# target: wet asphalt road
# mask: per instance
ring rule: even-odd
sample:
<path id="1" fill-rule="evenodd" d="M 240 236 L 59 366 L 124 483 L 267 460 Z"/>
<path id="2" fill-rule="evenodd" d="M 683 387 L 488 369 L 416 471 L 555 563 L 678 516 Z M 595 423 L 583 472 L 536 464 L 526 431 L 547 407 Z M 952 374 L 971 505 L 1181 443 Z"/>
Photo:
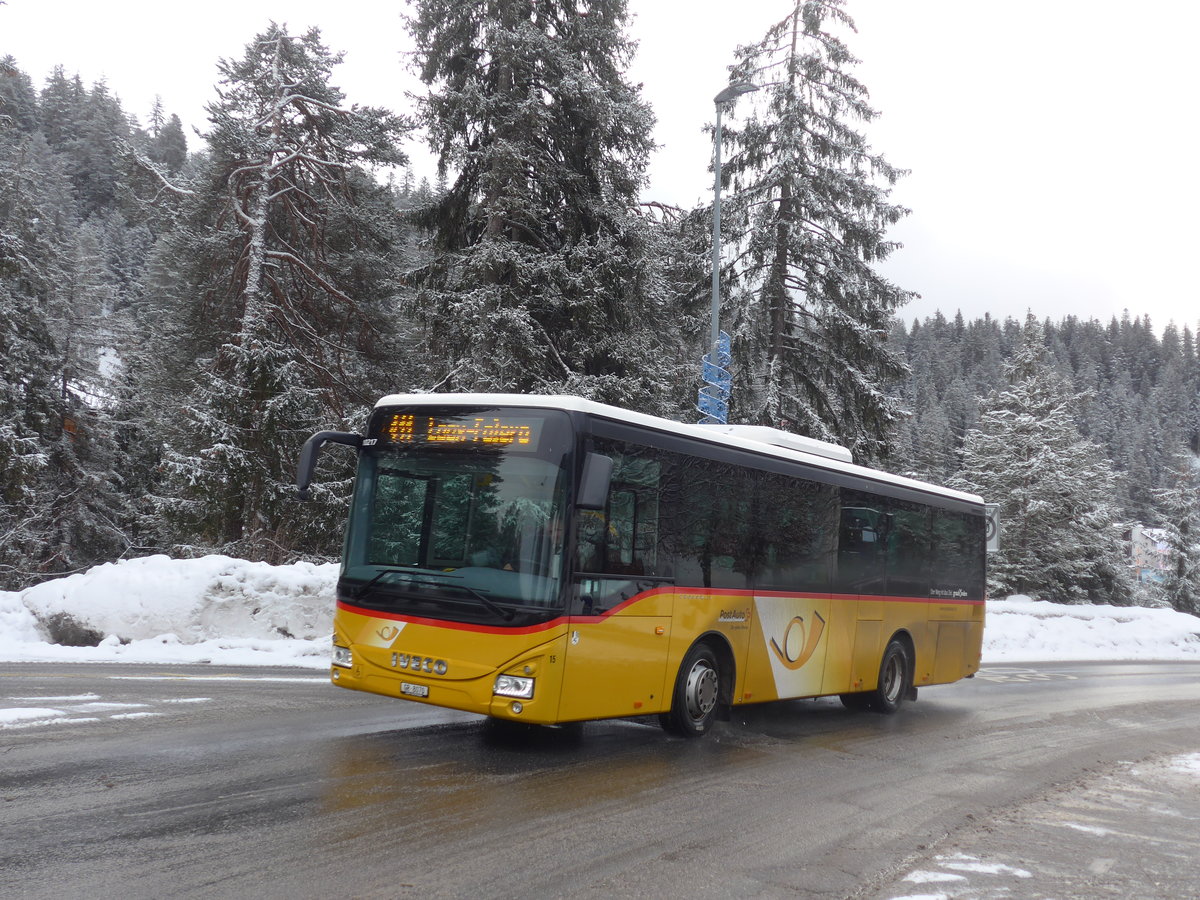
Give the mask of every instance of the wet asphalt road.
<path id="1" fill-rule="evenodd" d="M 741 709 L 700 742 L 669 738 L 648 721 L 618 720 L 556 730 L 498 729 L 475 717 L 338 690 L 318 672 L 204 667 L 0 664 L 0 709 L 29 709 L 28 717 L 0 730 L 0 897 L 338 897 L 817 897 L 1184 896 L 1200 882 L 1200 860 L 1173 845 L 1181 829 L 1200 836 L 1200 808 L 1187 802 L 1187 777 L 1163 770 L 1158 760 L 1200 751 L 1200 663 L 1059 663 L 985 668 L 975 680 L 927 690 L 893 718 L 844 710 L 836 700 L 798 701 Z"/>

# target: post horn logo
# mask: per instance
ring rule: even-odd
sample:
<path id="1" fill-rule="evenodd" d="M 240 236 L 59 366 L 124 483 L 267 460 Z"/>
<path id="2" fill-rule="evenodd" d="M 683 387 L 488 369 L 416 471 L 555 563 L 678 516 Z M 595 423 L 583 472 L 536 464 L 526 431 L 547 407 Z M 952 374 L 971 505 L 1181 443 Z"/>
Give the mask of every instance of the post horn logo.
<path id="1" fill-rule="evenodd" d="M 793 671 L 802 667 L 812 656 L 817 648 L 825 626 L 825 621 L 818 612 L 813 612 L 811 622 L 806 625 L 804 617 L 796 615 L 788 624 L 783 633 L 783 648 L 773 637 L 770 642 L 771 649 L 786 668 Z M 792 631 L 798 628 L 798 632 L 793 639 Z"/>
<path id="2" fill-rule="evenodd" d="M 399 634 L 401 629 L 391 625 L 385 625 L 378 629 L 376 633 L 386 644 L 390 644 Z"/>

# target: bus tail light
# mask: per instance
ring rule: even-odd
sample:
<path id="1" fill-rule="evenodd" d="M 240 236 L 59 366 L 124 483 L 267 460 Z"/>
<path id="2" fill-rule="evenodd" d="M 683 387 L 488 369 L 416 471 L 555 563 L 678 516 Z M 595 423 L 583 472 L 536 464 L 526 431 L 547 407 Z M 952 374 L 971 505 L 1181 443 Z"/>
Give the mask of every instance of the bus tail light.
<path id="1" fill-rule="evenodd" d="M 528 699 L 533 698 L 534 684 L 534 678 L 502 674 L 497 676 L 494 688 L 494 695 L 501 696 Z"/>

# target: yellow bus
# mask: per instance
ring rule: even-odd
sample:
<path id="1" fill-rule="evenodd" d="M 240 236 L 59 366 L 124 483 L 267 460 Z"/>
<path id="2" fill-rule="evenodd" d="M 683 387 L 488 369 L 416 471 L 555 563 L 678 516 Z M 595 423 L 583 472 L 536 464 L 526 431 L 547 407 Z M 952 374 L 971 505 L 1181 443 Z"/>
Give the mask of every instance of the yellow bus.
<path id="1" fill-rule="evenodd" d="M 358 464 L 337 594 L 331 677 L 341 687 L 510 720 L 546 724 L 653 714 L 674 735 L 700 736 L 736 705 L 837 694 L 847 706 L 892 713 L 921 687 L 971 677 L 979 667 L 985 599 L 985 518 L 982 498 L 855 465 L 846 449 L 767 428 L 683 424 L 573 397 L 472 394 L 408 394 L 383 397 L 374 408 L 364 435 L 325 431 L 310 437 L 301 455 L 296 484 L 305 497 L 322 444 L 336 442 L 357 447 Z"/>

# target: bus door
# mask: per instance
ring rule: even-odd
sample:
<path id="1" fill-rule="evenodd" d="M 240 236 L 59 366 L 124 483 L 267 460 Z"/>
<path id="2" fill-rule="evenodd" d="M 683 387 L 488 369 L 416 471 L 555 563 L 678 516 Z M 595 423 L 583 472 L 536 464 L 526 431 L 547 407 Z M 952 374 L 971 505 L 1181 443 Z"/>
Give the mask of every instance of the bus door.
<path id="1" fill-rule="evenodd" d="M 974 671 L 978 663 L 979 647 L 982 636 L 982 588 L 977 582 L 977 573 L 982 572 L 980 518 L 945 510 L 936 510 L 934 522 L 934 534 L 938 555 L 930 586 L 929 619 L 931 634 L 936 643 L 931 683 L 944 683 L 954 681 Z"/>
<path id="2" fill-rule="evenodd" d="M 884 604 L 882 597 L 886 589 L 886 577 L 884 549 L 887 529 L 887 517 L 874 498 L 858 492 L 843 490 L 839 538 L 836 589 L 845 602 L 853 603 L 855 624 L 849 671 L 841 674 L 838 685 L 829 685 L 826 689 L 858 691 L 874 688 L 877 679 L 884 638 Z"/>
<path id="3" fill-rule="evenodd" d="M 605 510 L 577 510 L 574 525 L 575 563 L 569 603 L 568 636 L 559 718 L 563 720 L 648 714 L 669 706 L 666 669 L 674 594 L 673 581 L 661 571 L 659 548 L 659 460 L 613 451 L 614 469 Z"/>

